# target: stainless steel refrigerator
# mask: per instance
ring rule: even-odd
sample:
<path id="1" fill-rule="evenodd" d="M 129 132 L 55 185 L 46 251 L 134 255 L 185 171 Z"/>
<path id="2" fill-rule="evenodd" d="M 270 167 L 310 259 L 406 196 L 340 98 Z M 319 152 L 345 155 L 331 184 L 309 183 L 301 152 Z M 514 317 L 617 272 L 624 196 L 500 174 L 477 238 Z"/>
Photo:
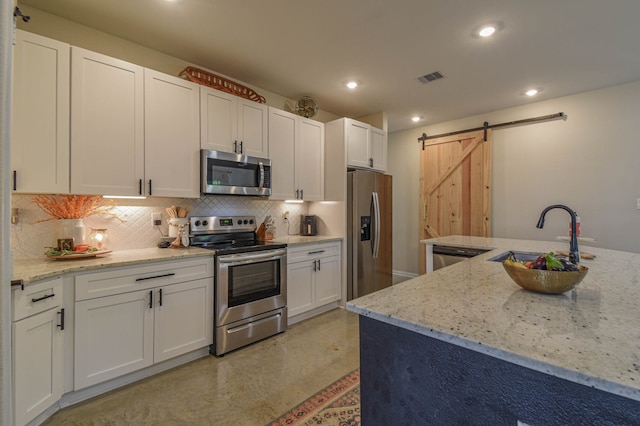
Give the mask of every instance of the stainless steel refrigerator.
<path id="1" fill-rule="evenodd" d="M 347 300 L 357 298 L 392 285 L 392 176 L 379 173 L 359 170 L 348 172 L 347 233 L 347 262 L 348 266 L 347 289 Z"/>

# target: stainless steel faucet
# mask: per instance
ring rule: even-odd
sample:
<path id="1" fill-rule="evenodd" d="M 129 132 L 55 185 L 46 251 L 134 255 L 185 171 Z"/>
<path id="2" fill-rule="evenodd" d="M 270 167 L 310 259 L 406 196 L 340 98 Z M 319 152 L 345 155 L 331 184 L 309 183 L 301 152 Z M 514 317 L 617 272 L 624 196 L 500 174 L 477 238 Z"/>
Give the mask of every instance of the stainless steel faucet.
<path id="1" fill-rule="evenodd" d="M 553 209 L 557 208 L 566 210 L 570 214 L 571 218 L 571 228 L 570 249 L 569 261 L 577 265 L 580 261 L 580 257 L 579 255 L 578 242 L 576 232 L 576 223 L 577 219 L 576 215 L 574 211 L 568 207 L 564 205 L 552 205 L 547 207 L 542 211 L 536 227 L 542 229 L 544 225 L 545 216 L 547 212 Z"/>

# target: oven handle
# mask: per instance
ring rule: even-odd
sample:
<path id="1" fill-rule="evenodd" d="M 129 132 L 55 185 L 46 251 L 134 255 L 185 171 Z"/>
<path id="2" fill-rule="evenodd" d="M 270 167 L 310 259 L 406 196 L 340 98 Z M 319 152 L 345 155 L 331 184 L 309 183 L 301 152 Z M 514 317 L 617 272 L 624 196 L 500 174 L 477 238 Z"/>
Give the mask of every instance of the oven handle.
<path id="1" fill-rule="evenodd" d="M 283 250 L 270 250 L 266 252 L 262 252 L 259 254 L 249 254 L 245 253 L 228 255 L 218 256 L 218 262 L 228 264 L 249 263 L 264 260 L 274 260 L 286 254 L 286 249 Z"/>

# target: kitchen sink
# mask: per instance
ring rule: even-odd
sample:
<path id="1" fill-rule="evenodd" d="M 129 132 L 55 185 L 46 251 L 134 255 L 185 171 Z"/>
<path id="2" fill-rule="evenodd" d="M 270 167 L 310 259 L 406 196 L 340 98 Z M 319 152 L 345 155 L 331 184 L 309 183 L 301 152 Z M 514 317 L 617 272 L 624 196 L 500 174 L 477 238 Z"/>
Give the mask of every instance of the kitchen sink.
<path id="1" fill-rule="evenodd" d="M 508 258 L 511 252 L 514 253 L 517 260 L 526 261 L 534 260 L 541 255 L 545 253 L 540 253 L 520 251 L 512 250 L 514 251 L 507 251 L 486 260 L 497 262 L 502 262 Z M 553 257 L 566 257 L 557 254 Z"/>

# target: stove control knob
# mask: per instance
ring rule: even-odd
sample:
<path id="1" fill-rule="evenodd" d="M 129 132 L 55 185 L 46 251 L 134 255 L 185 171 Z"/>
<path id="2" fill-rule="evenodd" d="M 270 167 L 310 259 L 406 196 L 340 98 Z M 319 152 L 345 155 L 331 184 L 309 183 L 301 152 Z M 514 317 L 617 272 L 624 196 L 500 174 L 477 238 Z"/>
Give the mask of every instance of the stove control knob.
<path id="1" fill-rule="evenodd" d="M 239 219 L 237 224 L 240 225 L 242 224 L 242 220 L 240 219 Z"/>
<path id="2" fill-rule="evenodd" d="M 206 227 L 208 225 L 208 221 L 207 220 L 203 220 L 202 222 L 202 226 Z"/>
<path id="3" fill-rule="evenodd" d="M 249 222 L 249 224 L 254 224 L 254 220 L 252 219 L 250 219 Z"/>
<path id="4" fill-rule="evenodd" d="M 194 224 L 196 227 L 200 226 L 201 224 L 202 223 L 198 220 L 196 220 Z"/>
<path id="5" fill-rule="evenodd" d="M 245 226 L 246 225 L 248 224 L 248 220 L 245 219 L 243 222 Z"/>

